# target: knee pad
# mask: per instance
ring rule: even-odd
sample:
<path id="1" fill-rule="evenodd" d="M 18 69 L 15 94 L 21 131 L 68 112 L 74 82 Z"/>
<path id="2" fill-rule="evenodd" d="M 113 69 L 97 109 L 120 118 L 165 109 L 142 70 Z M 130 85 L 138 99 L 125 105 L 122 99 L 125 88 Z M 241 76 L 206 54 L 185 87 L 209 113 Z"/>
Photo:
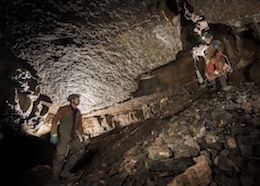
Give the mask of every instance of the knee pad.
<path id="1" fill-rule="evenodd" d="M 77 156 L 83 156 L 85 154 L 85 150 L 86 149 L 82 148 L 77 152 Z"/>

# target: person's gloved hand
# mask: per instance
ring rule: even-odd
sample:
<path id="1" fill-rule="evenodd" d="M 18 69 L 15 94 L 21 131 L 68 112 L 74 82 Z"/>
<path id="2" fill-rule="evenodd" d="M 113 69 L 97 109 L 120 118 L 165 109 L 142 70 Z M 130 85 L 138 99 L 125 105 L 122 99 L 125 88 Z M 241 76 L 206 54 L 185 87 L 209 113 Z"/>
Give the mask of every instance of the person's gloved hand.
<path id="1" fill-rule="evenodd" d="M 81 135 L 82 141 L 84 143 L 86 139 L 84 134 Z"/>
<path id="2" fill-rule="evenodd" d="M 58 143 L 58 136 L 55 132 L 55 134 L 51 135 L 50 142 L 55 145 Z"/>

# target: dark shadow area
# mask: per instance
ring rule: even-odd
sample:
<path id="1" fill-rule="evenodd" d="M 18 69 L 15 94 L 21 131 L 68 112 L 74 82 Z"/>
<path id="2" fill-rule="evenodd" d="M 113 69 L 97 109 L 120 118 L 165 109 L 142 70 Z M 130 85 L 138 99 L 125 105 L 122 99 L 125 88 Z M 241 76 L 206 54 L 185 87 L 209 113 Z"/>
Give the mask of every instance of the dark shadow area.
<path id="1" fill-rule="evenodd" d="M 97 149 L 94 150 L 93 148 L 92 150 L 90 146 L 89 149 L 83 157 L 81 158 L 80 159 L 76 164 L 71 170 L 71 173 L 75 173 L 80 170 L 84 168 L 86 166 L 90 165 L 92 163 L 94 156 L 95 156 L 101 152 Z"/>
<path id="2" fill-rule="evenodd" d="M 168 0 L 166 2 L 167 7 L 173 12 L 176 14 L 178 14 L 179 13 L 178 6 L 175 2 L 176 1 Z"/>
<path id="3" fill-rule="evenodd" d="M 1 173 L 0 185 L 5 186 L 15 185 L 19 185 L 19 181 L 21 174 L 25 171 L 33 168 L 38 165 L 52 165 L 52 158 L 54 154 L 55 150 L 54 146 L 49 143 L 46 139 L 41 139 L 36 137 L 25 135 L 14 130 L 11 126 L 7 124 L 3 124 L 1 128 L 1 133 L 2 131 L 3 138 L 0 142 L 0 147 L 1 151 L 0 155 Z"/>
<path id="4" fill-rule="evenodd" d="M 258 39 L 257 38 L 255 31 L 251 28 L 248 29 L 244 31 L 242 36 L 247 39 L 251 40 L 251 41 L 256 43 L 256 44 L 260 46 L 260 40 Z"/>
<path id="5" fill-rule="evenodd" d="M 253 63 L 249 65 L 245 68 L 244 67 L 243 73 L 245 80 L 249 82 L 252 82 L 252 79 L 250 77 L 250 70 L 253 65 Z"/>

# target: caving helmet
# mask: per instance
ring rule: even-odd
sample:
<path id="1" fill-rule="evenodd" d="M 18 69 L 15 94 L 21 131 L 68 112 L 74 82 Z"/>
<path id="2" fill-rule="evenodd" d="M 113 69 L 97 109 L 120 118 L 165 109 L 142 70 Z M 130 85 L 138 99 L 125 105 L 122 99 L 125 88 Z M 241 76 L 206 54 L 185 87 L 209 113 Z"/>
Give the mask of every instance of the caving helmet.
<path id="1" fill-rule="evenodd" d="M 203 41 L 204 40 L 207 38 L 213 38 L 213 35 L 209 33 L 205 33 L 202 37 Z"/>
<path id="2" fill-rule="evenodd" d="M 72 102 L 70 101 L 76 98 L 79 98 L 81 96 L 78 94 L 73 94 L 69 95 L 70 96 L 66 99 L 70 102 Z"/>

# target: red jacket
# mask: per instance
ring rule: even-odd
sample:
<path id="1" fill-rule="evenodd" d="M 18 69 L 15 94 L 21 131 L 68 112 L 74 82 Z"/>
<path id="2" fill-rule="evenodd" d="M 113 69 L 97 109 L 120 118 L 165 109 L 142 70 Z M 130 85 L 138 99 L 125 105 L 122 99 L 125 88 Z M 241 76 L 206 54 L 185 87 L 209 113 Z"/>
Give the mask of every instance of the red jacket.
<path id="1" fill-rule="evenodd" d="M 60 137 L 71 138 L 69 139 L 76 137 L 76 130 L 78 130 L 82 135 L 83 131 L 82 122 L 80 110 L 76 109 L 76 110 L 70 105 L 66 105 L 68 106 L 61 107 L 58 111 L 53 120 L 52 124 L 57 125 L 57 124 L 60 120 L 59 131 L 59 135 Z M 74 114 L 75 112 L 75 118 L 74 116 L 73 112 Z"/>

